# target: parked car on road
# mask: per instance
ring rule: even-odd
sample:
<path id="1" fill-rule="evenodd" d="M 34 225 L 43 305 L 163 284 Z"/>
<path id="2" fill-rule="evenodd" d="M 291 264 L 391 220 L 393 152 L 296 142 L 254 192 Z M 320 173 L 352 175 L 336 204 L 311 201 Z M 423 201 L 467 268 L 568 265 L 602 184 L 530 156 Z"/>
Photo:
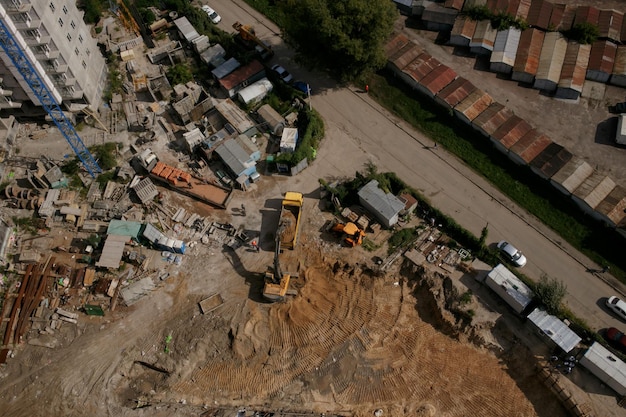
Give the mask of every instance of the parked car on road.
<path id="1" fill-rule="evenodd" d="M 284 82 L 289 83 L 292 81 L 293 77 L 285 68 L 277 64 L 276 64 L 270 68 L 284 81 Z"/>
<path id="2" fill-rule="evenodd" d="M 305 94 L 310 94 L 310 88 L 309 84 L 302 81 L 297 81 L 292 84 L 292 86 L 293 88 Z"/>
<path id="3" fill-rule="evenodd" d="M 206 12 L 212 23 L 216 24 L 220 22 L 221 20 L 221 16 L 216 12 L 211 7 L 207 5 L 202 5 L 202 10 Z"/>
<path id="4" fill-rule="evenodd" d="M 527 262 L 526 257 L 516 248 L 511 244 L 506 241 L 500 241 L 497 245 L 497 247 L 500 251 L 506 258 L 509 261 L 518 267 L 523 267 Z"/>
<path id="5" fill-rule="evenodd" d="M 609 309 L 610 309 L 623 320 L 626 320 L 626 302 L 625 302 L 616 296 L 612 296 L 607 299 L 606 304 Z"/>

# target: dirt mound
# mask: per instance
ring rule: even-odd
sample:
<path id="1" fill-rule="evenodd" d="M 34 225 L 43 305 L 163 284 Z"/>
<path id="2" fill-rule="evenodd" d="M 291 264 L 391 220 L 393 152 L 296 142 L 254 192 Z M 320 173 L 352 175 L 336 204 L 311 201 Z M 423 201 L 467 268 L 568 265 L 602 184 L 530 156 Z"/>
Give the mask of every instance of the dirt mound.
<path id="1" fill-rule="evenodd" d="M 417 312 L 427 300 L 414 298 L 408 286 L 390 276 L 380 278 L 358 265 L 335 263 L 318 255 L 303 274 L 305 283 L 298 296 L 286 303 L 272 305 L 262 312 L 263 306 L 248 306 L 244 322 L 231 330 L 233 360 L 208 359 L 197 364 L 190 375 L 172 382 L 174 395 L 198 403 L 213 399 L 221 404 L 238 404 L 236 399 L 245 398 L 247 403 L 292 409 L 329 410 L 393 408 L 401 405 L 422 404 L 407 415 L 464 415 L 498 416 L 505 415 L 530 416 L 535 415 L 532 405 L 493 356 L 448 338 L 420 318 Z"/>
<path id="2" fill-rule="evenodd" d="M 296 232 L 296 224 L 297 220 L 294 214 L 288 210 L 284 210 L 282 214 L 280 219 L 279 232 L 281 242 L 289 242 L 293 240 L 295 236 Z"/>

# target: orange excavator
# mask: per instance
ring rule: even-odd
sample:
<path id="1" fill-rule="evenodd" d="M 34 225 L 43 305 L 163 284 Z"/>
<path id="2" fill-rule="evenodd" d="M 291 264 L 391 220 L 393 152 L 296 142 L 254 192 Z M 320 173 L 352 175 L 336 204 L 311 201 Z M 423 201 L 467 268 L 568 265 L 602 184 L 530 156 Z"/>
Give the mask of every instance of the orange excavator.
<path id="1" fill-rule="evenodd" d="M 333 227 L 332 225 L 331 231 L 337 233 L 342 233 L 345 235 L 344 242 L 349 246 L 353 247 L 362 244 L 363 237 L 365 236 L 365 232 L 352 222 L 349 222 L 345 224 L 341 223 L 336 223 Z"/>

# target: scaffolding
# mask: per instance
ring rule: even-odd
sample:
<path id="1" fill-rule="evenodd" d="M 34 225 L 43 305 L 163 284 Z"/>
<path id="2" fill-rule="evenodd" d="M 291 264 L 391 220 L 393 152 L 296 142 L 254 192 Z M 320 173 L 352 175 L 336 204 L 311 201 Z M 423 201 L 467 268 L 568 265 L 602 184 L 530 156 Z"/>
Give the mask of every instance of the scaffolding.
<path id="1" fill-rule="evenodd" d="M 93 177 L 97 174 L 103 172 L 82 141 L 71 122 L 66 116 L 50 91 L 20 47 L 18 43 L 3 21 L 0 18 L 0 46 L 12 62 L 52 120 L 58 128 L 82 163 L 89 174 Z"/>

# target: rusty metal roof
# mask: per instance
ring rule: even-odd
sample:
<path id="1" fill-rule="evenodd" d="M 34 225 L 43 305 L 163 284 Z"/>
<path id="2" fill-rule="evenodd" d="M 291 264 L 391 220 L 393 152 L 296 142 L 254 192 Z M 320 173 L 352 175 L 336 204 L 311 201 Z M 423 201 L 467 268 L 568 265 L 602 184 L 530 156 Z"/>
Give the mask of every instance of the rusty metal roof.
<path id="1" fill-rule="evenodd" d="M 555 174 L 568 162 L 573 158 L 573 154 L 563 147 L 555 143 L 552 143 L 540 154 L 530 164 L 540 170 L 546 178 L 550 178 Z"/>
<path id="2" fill-rule="evenodd" d="M 223 78 L 219 80 L 220 85 L 227 91 L 233 88 L 261 72 L 264 72 L 265 70 L 264 66 L 257 60 L 252 60 L 249 64 L 239 68 Z"/>
<path id="3" fill-rule="evenodd" d="M 489 107 L 493 100 L 489 94 L 482 90 L 476 89 L 455 107 L 455 111 L 456 111 L 462 114 L 471 122 L 472 121 L 485 110 Z"/>
<path id="4" fill-rule="evenodd" d="M 532 26 L 540 28 L 546 30 L 549 26 L 553 7 L 552 3 L 546 0 L 533 0 L 530 6 L 527 18 L 527 23 Z"/>
<path id="5" fill-rule="evenodd" d="M 443 7 L 455 9 L 457 10 L 461 10 L 463 7 L 465 0 L 446 0 Z"/>
<path id="6" fill-rule="evenodd" d="M 389 56 L 389 60 L 400 70 L 403 70 L 410 63 L 421 54 L 423 53 L 423 49 L 416 44 L 411 42 L 405 45 L 393 55 Z"/>
<path id="7" fill-rule="evenodd" d="M 597 40 L 592 46 L 588 66 L 588 70 L 599 71 L 612 74 L 615 57 L 617 50 L 617 46 L 613 43 L 607 40 Z"/>
<path id="8" fill-rule="evenodd" d="M 536 157 L 552 142 L 548 136 L 534 129 L 528 133 L 510 148 L 510 151 L 521 157 L 526 163 L 529 163 Z"/>
<path id="9" fill-rule="evenodd" d="M 494 139 L 501 143 L 504 147 L 508 149 L 518 141 L 531 130 L 534 128 L 531 125 L 523 119 L 516 115 L 514 115 L 497 129 L 492 135 Z"/>
<path id="10" fill-rule="evenodd" d="M 607 217 L 613 224 L 618 225 L 623 222 L 626 217 L 626 189 L 618 185 L 598 204 L 595 210 Z"/>
<path id="11" fill-rule="evenodd" d="M 545 32 L 537 29 L 527 29 L 522 32 L 514 65 L 513 71 L 528 73 L 534 75 L 536 74 L 539 62 L 539 59 L 545 35 Z"/>
<path id="12" fill-rule="evenodd" d="M 584 23 L 588 23 L 594 25 L 598 25 L 599 16 L 600 12 L 596 7 L 590 6 L 579 6 L 576 11 L 574 20 L 573 25 Z"/>
<path id="13" fill-rule="evenodd" d="M 434 95 L 436 94 L 448 85 L 457 77 L 457 73 L 450 68 L 444 65 L 440 65 L 431 72 L 431 73 L 424 77 L 420 83 L 421 84 Z"/>
<path id="14" fill-rule="evenodd" d="M 482 20 L 477 23 L 476 28 L 470 42 L 470 46 L 481 46 L 484 48 L 492 50 L 494 45 L 497 32 L 491 25 L 491 21 L 487 20 Z"/>
<path id="15" fill-rule="evenodd" d="M 582 93 L 582 91 L 585 80 L 587 67 L 591 49 L 591 45 L 584 45 L 574 41 L 570 41 L 567 46 L 565 57 L 561 71 L 558 86 L 561 88 L 568 88 Z"/>
<path id="16" fill-rule="evenodd" d="M 536 74 L 536 79 L 543 79 L 558 83 L 565 56 L 567 48 L 567 42 L 564 36 L 559 32 L 547 32 L 545 37 L 541 52 Z"/>
<path id="17" fill-rule="evenodd" d="M 620 41 L 622 24 L 623 24 L 624 14 L 616 10 L 600 10 L 598 23 L 599 29 L 599 37 L 604 38 L 608 38 L 615 41 Z"/>
<path id="18" fill-rule="evenodd" d="M 517 7 L 517 11 L 511 14 L 516 16 L 525 20 L 527 19 L 531 3 L 532 0 L 521 0 L 517 3 L 519 3 Z M 508 8 L 511 12 L 512 7 Z M 514 1 L 511 6 L 515 5 Z"/>
<path id="19" fill-rule="evenodd" d="M 592 174 L 593 168 L 587 162 L 576 156 L 574 156 L 558 171 L 553 176 L 551 180 L 560 185 L 565 189 L 571 193 L 574 190 L 588 177 Z"/>
<path id="20" fill-rule="evenodd" d="M 478 22 L 462 15 L 461 17 L 457 18 L 455 22 L 451 31 L 451 36 L 460 36 L 464 37 L 468 39 L 472 39 Z"/>
<path id="21" fill-rule="evenodd" d="M 614 64 L 613 70 L 613 74 L 622 75 L 626 75 L 626 45 L 619 45 L 617 48 Z"/>
<path id="22" fill-rule="evenodd" d="M 551 25 L 557 30 L 562 31 L 566 31 L 571 29 L 573 25 L 576 13 L 578 6 L 574 5 L 567 4 L 561 14 L 560 10 L 555 16 L 555 9 L 553 9 L 553 17 L 551 17 Z M 560 20 L 557 22 L 556 18 L 560 13 Z M 559 4 L 554 6 L 555 8 L 563 6 Z"/>
<path id="23" fill-rule="evenodd" d="M 389 59 L 401 49 L 405 46 L 411 42 L 406 35 L 399 33 L 401 34 L 396 34 L 385 44 L 384 48 L 385 54 Z"/>
<path id="24" fill-rule="evenodd" d="M 483 131 L 488 136 L 492 135 L 501 126 L 507 121 L 514 116 L 513 112 L 502 104 L 495 102 L 493 102 L 490 106 L 477 117 L 472 123 L 476 127 Z"/>
<path id="25" fill-rule="evenodd" d="M 414 80 L 419 83 L 423 78 L 431 72 L 437 67 L 441 65 L 441 63 L 430 55 L 426 53 L 422 53 L 415 59 L 404 68 L 403 72 L 409 76 Z"/>
<path id="26" fill-rule="evenodd" d="M 447 104 L 451 107 L 455 107 L 459 103 L 475 90 L 476 88 L 470 81 L 462 77 L 458 77 L 443 89 L 437 94 L 437 98 Z"/>

